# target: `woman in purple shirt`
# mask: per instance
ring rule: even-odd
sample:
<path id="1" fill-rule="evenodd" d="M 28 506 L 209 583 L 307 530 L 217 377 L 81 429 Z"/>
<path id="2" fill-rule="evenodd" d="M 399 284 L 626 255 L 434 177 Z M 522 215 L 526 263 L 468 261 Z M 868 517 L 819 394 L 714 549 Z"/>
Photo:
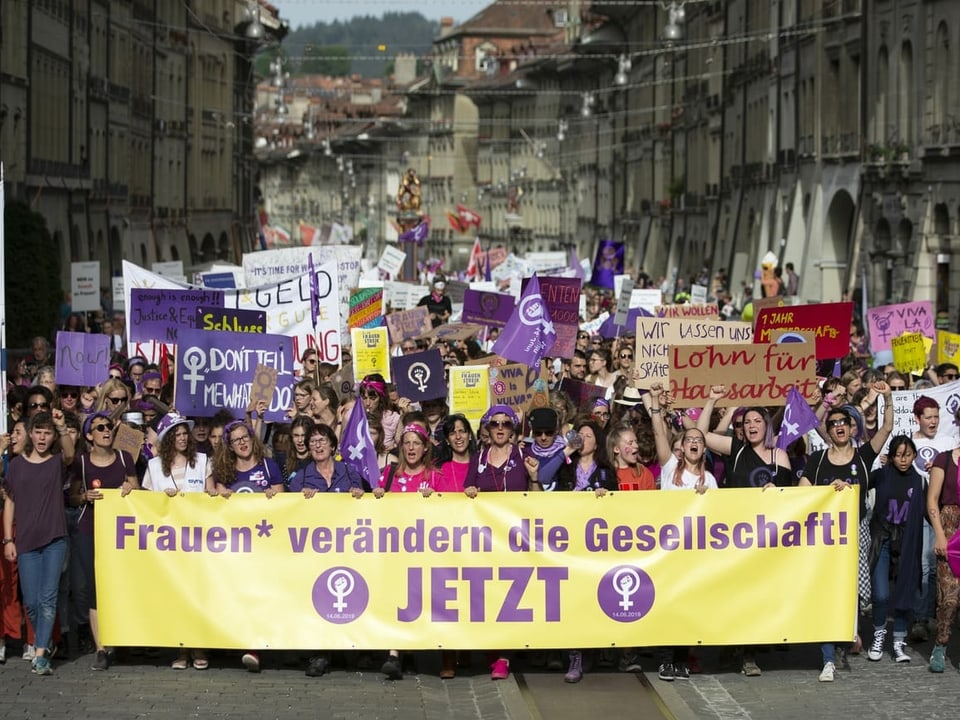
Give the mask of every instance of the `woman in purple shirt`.
<path id="1" fill-rule="evenodd" d="M 59 581 L 67 545 L 67 532 L 63 499 L 63 490 L 67 467 L 73 461 L 74 441 L 66 431 L 62 410 L 54 409 L 50 412 L 41 412 L 30 419 L 24 452 L 11 461 L 5 483 L 7 497 L 3 510 L 3 553 L 8 562 L 18 561 L 23 603 L 36 632 L 36 653 L 31 670 L 38 675 L 52 675 L 48 648 L 57 611 Z M 60 452 L 54 452 L 57 435 L 60 435 Z M 17 525 L 16 542 L 13 536 L 14 521 Z"/>

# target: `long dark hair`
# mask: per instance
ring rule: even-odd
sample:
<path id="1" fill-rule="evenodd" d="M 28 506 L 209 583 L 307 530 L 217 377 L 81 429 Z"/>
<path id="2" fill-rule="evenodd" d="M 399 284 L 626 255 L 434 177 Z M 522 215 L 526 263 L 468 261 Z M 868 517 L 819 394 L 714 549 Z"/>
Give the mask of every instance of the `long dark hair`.
<path id="1" fill-rule="evenodd" d="M 469 421 L 463 414 L 456 414 L 446 417 L 441 425 L 441 432 L 438 445 L 434 451 L 434 466 L 439 467 L 453 459 L 453 451 L 448 439 L 449 435 L 456 429 L 457 422 L 461 423 L 466 429 L 469 436 L 467 451 L 472 458 L 477 453 L 477 440 Z"/>

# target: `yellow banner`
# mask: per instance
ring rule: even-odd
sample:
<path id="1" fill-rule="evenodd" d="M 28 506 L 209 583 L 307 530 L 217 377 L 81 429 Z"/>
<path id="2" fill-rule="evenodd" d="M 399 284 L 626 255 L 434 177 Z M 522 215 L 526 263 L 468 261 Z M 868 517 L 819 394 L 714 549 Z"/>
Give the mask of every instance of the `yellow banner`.
<path id="1" fill-rule="evenodd" d="M 960 359 L 960 334 L 953 333 L 948 331 L 938 330 L 937 333 L 938 355 L 938 364 L 943 363 L 952 363 L 956 364 Z"/>
<path id="2" fill-rule="evenodd" d="M 929 348 L 926 343 L 933 343 L 918 332 L 904 333 L 900 336 L 891 338 L 891 347 L 894 366 L 900 373 L 922 373 L 927 364 Z"/>
<path id="3" fill-rule="evenodd" d="M 371 329 L 351 329 L 352 352 L 354 376 L 358 380 L 370 374 L 378 373 L 383 376 L 386 382 L 391 382 L 388 330 L 385 326 Z"/>
<path id="4" fill-rule="evenodd" d="M 857 492 L 822 488 L 791 488 L 774 491 L 740 490 L 613 493 L 599 500 L 589 493 L 488 493 L 471 500 L 460 494 L 428 497 L 389 494 L 381 500 L 335 495 L 235 495 L 228 499 L 189 494 L 171 498 L 162 493 L 105 491 L 96 513 L 96 570 L 101 638 L 106 645 L 314 649 L 547 648 L 841 641 L 853 638 L 857 585 Z"/>
<path id="5" fill-rule="evenodd" d="M 476 430 L 480 419 L 491 405 L 490 390 L 489 366 L 474 366 L 452 366 L 449 370 L 449 406 L 451 414 L 461 413 L 470 420 Z"/>

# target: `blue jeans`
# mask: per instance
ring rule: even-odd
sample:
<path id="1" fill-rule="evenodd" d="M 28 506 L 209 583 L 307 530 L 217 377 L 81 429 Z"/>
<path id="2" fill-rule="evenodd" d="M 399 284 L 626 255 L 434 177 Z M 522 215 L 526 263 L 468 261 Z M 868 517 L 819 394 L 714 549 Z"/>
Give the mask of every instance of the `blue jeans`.
<path id="1" fill-rule="evenodd" d="M 921 560 L 921 586 L 917 594 L 913 609 L 915 620 L 920 621 L 935 617 L 937 585 L 936 581 L 937 565 L 934 551 L 935 539 L 935 533 L 929 522 L 924 518 L 923 525 L 923 544 Z"/>
<path id="2" fill-rule="evenodd" d="M 57 615 L 59 583 L 67 546 L 66 538 L 61 537 L 37 549 L 18 555 L 17 559 L 24 607 L 35 631 L 35 647 L 44 649 L 49 648 L 55 620 Z"/>
<path id="3" fill-rule="evenodd" d="M 890 553 L 889 540 L 884 540 L 880 547 L 879 554 L 872 576 L 872 607 L 874 627 L 879 628 L 886 627 L 888 615 L 888 603 L 890 592 Z M 908 610 L 894 609 L 894 636 L 905 636 L 907 631 L 908 617 Z"/>

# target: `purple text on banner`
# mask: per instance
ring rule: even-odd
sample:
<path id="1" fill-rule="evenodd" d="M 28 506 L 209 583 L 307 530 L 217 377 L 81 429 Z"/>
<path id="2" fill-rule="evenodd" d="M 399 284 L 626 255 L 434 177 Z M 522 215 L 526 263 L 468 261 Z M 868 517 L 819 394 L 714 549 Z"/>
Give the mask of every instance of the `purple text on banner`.
<path id="1" fill-rule="evenodd" d="M 905 333 L 919 332 L 927 338 L 935 339 L 935 320 L 931 301 L 925 300 L 871 308 L 866 312 L 871 351 L 875 352 L 891 349 L 891 339 Z"/>
<path id="2" fill-rule="evenodd" d="M 206 289 L 148 289 L 136 288 L 131 290 L 130 327 L 129 342 L 144 342 L 156 340 L 168 343 L 177 343 L 179 330 L 198 328 L 197 307 L 224 307 L 224 295 L 222 291 Z"/>
<path id="3" fill-rule="evenodd" d="M 179 333 L 175 405 L 182 414 L 209 418 L 222 409 L 233 410 L 236 417 L 242 417 L 249 403 L 251 387 L 258 363 L 278 370 L 277 385 L 264 419 L 270 421 L 284 421 L 286 411 L 292 403 L 295 378 L 293 374 L 293 346 L 291 337 L 270 334 L 238 333 L 181 329 Z"/>
<path id="4" fill-rule="evenodd" d="M 110 361 L 110 337 L 99 333 L 93 334 L 61 331 L 57 333 L 55 375 L 58 385 L 94 386 L 102 382 L 107 378 Z"/>
<path id="5" fill-rule="evenodd" d="M 462 323 L 477 323 L 492 328 L 503 328 L 510 319 L 514 309 L 515 302 L 513 297 L 505 294 L 467 289 L 464 294 L 462 317 Z"/>
<path id="6" fill-rule="evenodd" d="M 539 277 L 541 294 L 549 310 L 556 334 L 556 340 L 549 354 L 553 357 L 572 358 L 579 329 L 579 305 L 581 285 L 578 278 Z M 524 290 L 528 280 L 524 280 L 523 285 Z"/>
<path id="7" fill-rule="evenodd" d="M 266 333 L 266 312 L 249 310 L 215 307 L 199 307 L 197 311 L 197 327 L 201 330 L 214 330 L 249 333 Z"/>

